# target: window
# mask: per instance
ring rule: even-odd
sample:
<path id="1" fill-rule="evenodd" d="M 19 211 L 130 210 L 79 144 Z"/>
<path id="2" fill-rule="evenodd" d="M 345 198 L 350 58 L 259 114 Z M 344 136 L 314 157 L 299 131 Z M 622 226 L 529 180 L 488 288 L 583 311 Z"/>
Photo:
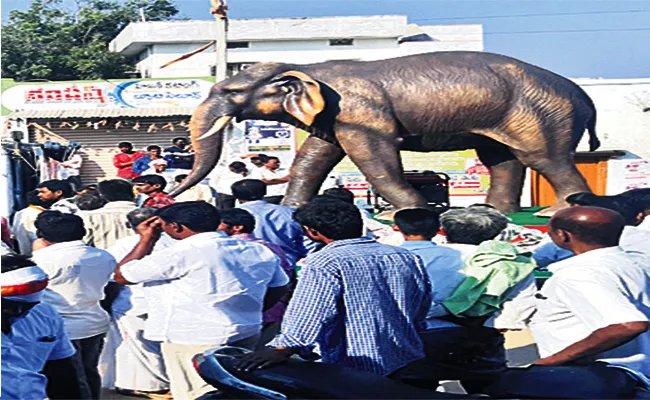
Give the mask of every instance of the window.
<path id="1" fill-rule="evenodd" d="M 227 42 L 227 49 L 250 48 L 249 47 L 249 42 L 245 41 L 247 42 Z"/>
<path id="2" fill-rule="evenodd" d="M 350 38 L 346 38 L 344 39 L 330 39 L 329 41 L 329 45 L 332 46 L 350 46 L 354 45 L 354 39 Z"/>

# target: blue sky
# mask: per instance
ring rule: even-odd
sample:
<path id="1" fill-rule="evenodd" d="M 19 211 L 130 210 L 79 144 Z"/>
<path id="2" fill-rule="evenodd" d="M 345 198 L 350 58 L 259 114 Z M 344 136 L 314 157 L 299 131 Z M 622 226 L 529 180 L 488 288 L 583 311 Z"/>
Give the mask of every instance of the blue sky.
<path id="1" fill-rule="evenodd" d="M 520 0 L 516 1 L 486 0 L 477 1 L 461 0 L 229 0 L 230 18 L 260 18 L 371 15 L 394 14 L 407 15 L 410 22 L 426 25 L 439 24 L 468 24 L 479 23 L 484 25 L 485 50 L 508 55 L 536 64 L 569 77 L 635 78 L 650 77 L 650 0 L 629 1 L 625 0 Z M 209 0 L 175 0 L 183 16 L 195 19 L 209 19 Z M 2 15 L 4 19 L 11 8 L 26 8 L 26 0 L 2 0 Z"/>

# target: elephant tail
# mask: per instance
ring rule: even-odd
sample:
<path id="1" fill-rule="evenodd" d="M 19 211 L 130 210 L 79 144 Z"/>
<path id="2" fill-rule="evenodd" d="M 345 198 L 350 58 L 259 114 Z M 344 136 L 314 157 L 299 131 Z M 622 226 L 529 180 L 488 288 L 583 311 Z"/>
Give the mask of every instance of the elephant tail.
<path id="1" fill-rule="evenodd" d="M 587 129 L 589 137 L 589 151 L 595 151 L 600 147 L 601 143 L 597 136 L 595 127 L 596 125 L 596 111 L 594 107 L 592 116 L 587 122 Z"/>

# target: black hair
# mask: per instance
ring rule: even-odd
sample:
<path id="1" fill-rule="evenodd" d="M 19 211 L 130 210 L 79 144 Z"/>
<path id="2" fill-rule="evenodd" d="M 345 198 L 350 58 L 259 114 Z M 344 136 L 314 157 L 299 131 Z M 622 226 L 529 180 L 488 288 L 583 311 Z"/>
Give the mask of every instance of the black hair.
<path id="1" fill-rule="evenodd" d="M 587 206 L 604 207 L 612 204 L 609 198 L 603 196 L 599 196 L 590 192 L 578 192 L 570 195 L 565 198 L 565 201 L 570 204 L 574 204 L 582 206 Z"/>
<path id="2" fill-rule="evenodd" d="M 188 174 L 178 174 L 180 175 L 176 175 L 174 179 L 176 183 L 179 183 L 188 177 Z"/>
<path id="3" fill-rule="evenodd" d="M 429 238 L 435 237 L 440 228 L 440 223 L 438 214 L 433 210 L 421 208 L 414 208 L 412 209 L 406 209 L 398 211 L 394 216 L 394 222 L 402 233 L 406 235 L 420 235 Z"/>
<path id="4" fill-rule="evenodd" d="M 273 160 L 281 161 L 280 160 L 278 157 L 273 156 L 266 156 L 266 158 L 267 159 L 263 160 L 265 164 L 266 163 L 270 161 Z"/>
<path id="5" fill-rule="evenodd" d="M 242 162 L 236 161 L 229 164 L 229 168 L 232 168 L 236 173 L 240 173 L 245 171 L 247 170 L 246 165 Z"/>
<path id="6" fill-rule="evenodd" d="M 134 201 L 135 195 L 134 197 L 133 186 L 128 181 L 121 179 L 102 180 L 97 186 L 97 189 L 103 198 L 110 202 L 117 201 Z"/>
<path id="7" fill-rule="evenodd" d="M 221 221 L 219 212 L 216 207 L 202 201 L 193 201 L 189 202 L 183 202 L 177 203 L 161 208 L 156 211 L 156 216 L 168 223 L 175 223 L 186 227 L 194 232 L 207 232 L 216 231 Z"/>
<path id="8" fill-rule="evenodd" d="M 323 195 L 331 197 L 336 198 L 347 203 L 354 204 L 354 194 L 350 190 L 343 188 L 330 188 L 323 191 Z"/>
<path id="9" fill-rule="evenodd" d="M 128 213 L 126 217 L 128 222 L 130 226 L 134 229 L 143 222 L 152 217 L 156 215 L 157 208 L 151 207 L 140 207 L 133 210 Z"/>
<path id="10" fill-rule="evenodd" d="M 45 188 L 53 192 L 61 191 L 63 198 L 68 198 L 74 196 L 74 192 L 71 185 L 67 182 L 62 180 L 55 179 L 49 180 L 39 183 L 36 188 Z"/>
<path id="11" fill-rule="evenodd" d="M 238 208 L 231 209 L 221 210 L 221 223 L 228 225 L 229 227 L 238 226 L 243 226 L 243 233 L 251 233 L 254 231 L 256 222 L 254 217 L 251 213 L 246 210 Z"/>
<path id="12" fill-rule="evenodd" d="M 123 141 L 125 142 L 122 142 L 118 143 L 117 147 L 120 148 L 125 147 L 131 149 L 133 149 L 133 144 L 129 142 Z"/>
<path id="13" fill-rule="evenodd" d="M 162 177 L 158 175 L 145 175 L 143 176 L 137 177 L 132 180 L 133 183 L 143 183 L 148 184 L 153 186 L 156 185 L 160 185 L 159 191 L 163 191 L 165 188 L 167 183 L 165 179 Z"/>
<path id="14" fill-rule="evenodd" d="M 28 205 L 32 205 L 39 206 L 43 204 L 38 196 L 38 192 L 37 190 L 33 190 L 26 193 L 26 201 Z"/>
<path id="15" fill-rule="evenodd" d="M 6 255 L 1 255 L 1 272 L 3 273 L 12 271 L 28 267 L 36 266 L 29 256 L 24 255 L 12 254 Z"/>
<path id="16" fill-rule="evenodd" d="M 188 142 L 188 139 L 185 137 L 176 137 L 172 139 L 172 144 L 176 144 L 176 142 L 180 140 L 185 140 L 183 141 Z"/>
<path id="17" fill-rule="evenodd" d="M 46 211 L 39 214 L 35 221 L 35 223 L 37 237 L 42 238 L 49 242 L 57 243 L 73 241 L 82 239 L 86 233 L 83 221 L 79 216 L 71 214 L 62 213 L 58 211 Z"/>
<path id="18" fill-rule="evenodd" d="M 267 162 L 269 157 L 267 155 L 263 154 L 258 154 L 257 156 L 251 157 L 251 161 L 258 161 L 258 160 L 262 162 L 262 163 L 266 163 Z"/>
<path id="19" fill-rule="evenodd" d="M 147 151 L 156 150 L 162 151 L 162 148 L 160 146 L 156 145 L 148 145 L 146 149 Z"/>
<path id="20" fill-rule="evenodd" d="M 356 206 L 337 199 L 332 198 L 328 201 L 317 201 L 308 203 L 300 207 L 294 212 L 293 217 L 300 225 L 313 229 L 317 231 L 328 239 L 338 240 L 358 238 L 362 236 L 363 228 L 363 223 L 361 215 Z"/>
<path id="21" fill-rule="evenodd" d="M 77 192 L 85 190 L 94 191 L 98 189 L 98 185 L 96 184 L 88 184 L 90 185 L 85 185 L 80 187 Z"/>
<path id="22" fill-rule="evenodd" d="M 80 210 L 86 210 L 86 211 L 99 209 L 105 205 L 107 201 L 101 194 L 96 191 L 92 191 L 87 193 L 82 194 L 75 197 L 75 203 Z"/>
<path id="23" fill-rule="evenodd" d="M 244 179 L 234 183 L 231 187 L 233 195 L 236 199 L 240 200 L 248 201 L 261 200 L 266 195 L 267 191 L 267 186 L 263 181 L 255 179 Z"/>

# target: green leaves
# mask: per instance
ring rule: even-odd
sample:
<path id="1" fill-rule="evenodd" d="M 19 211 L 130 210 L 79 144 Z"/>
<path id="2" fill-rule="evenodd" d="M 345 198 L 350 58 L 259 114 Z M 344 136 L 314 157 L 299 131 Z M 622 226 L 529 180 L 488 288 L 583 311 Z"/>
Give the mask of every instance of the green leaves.
<path id="1" fill-rule="evenodd" d="M 25 11 L 12 10 L 8 22 L 3 26 L 1 62 L 2 78 L 12 78 L 18 81 L 39 80 L 75 80 L 121 78 L 126 77 L 126 72 L 134 69 L 134 61 L 127 59 L 120 54 L 108 51 L 108 43 L 129 23 L 140 19 L 139 9 L 143 7 L 147 21 L 170 20 L 179 13 L 172 0 L 130 0 L 123 2 L 116 0 L 77 0 L 75 9 L 70 9 L 63 6 L 60 0 L 33 0 L 30 8 Z"/>

